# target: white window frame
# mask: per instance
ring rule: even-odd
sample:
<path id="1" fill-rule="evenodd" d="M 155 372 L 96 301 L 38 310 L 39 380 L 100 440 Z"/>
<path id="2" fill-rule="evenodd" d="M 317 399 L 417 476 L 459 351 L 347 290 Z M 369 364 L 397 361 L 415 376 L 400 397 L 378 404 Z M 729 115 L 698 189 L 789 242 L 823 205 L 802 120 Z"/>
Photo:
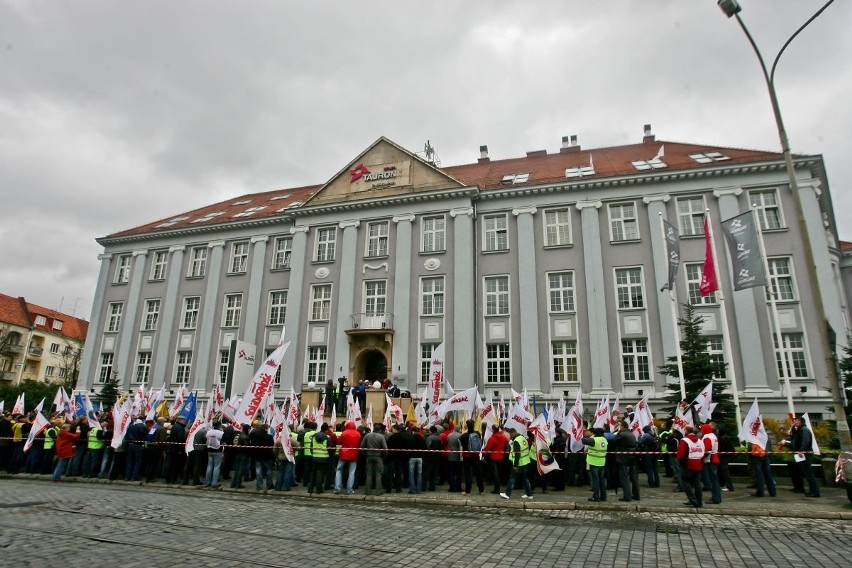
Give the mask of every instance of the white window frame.
<path id="1" fill-rule="evenodd" d="M 158 326 L 161 304 L 161 299 L 147 299 L 145 302 L 142 331 L 156 331 Z"/>
<path id="2" fill-rule="evenodd" d="M 488 252 L 509 251 L 508 240 L 508 215 L 504 213 L 498 214 L 484 215 L 483 220 L 483 251 Z"/>
<path id="3" fill-rule="evenodd" d="M 793 261 L 791 256 L 786 256 L 782 257 L 771 257 L 767 258 L 769 285 L 767 288 L 767 300 L 769 300 L 768 294 L 775 293 L 775 302 L 793 302 L 798 300 L 795 276 L 793 265 Z"/>
<path id="4" fill-rule="evenodd" d="M 332 296 L 333 292 L 332 288 L 332 284 L 316 284 L 311 286 L 311 304 L 310 321 L 330 321 Z"/>
<path id="5" fill-rule="evenodd" d="M 50 348 L 49 350 L 51 354 L 58 354 L 60 349 L 60 345 L 57 343 L 51 343 Z"/>
<path id="6" fill-rule="evenodd" d="M 692 305 L 718 305 L 717 293 L 715 291 L 702 297 L 700 293 L 700 287 L 703 275 L 703 263 L 684 263 L 684 273 L 686 281 L 688 302 Z"/>
<path id="7" fill-rule="evenodd" d="M 315 262 L 333 262 L 335 259 L 336 237 L 337 228 L 333 226 L 329 227 L 318 227 L 316 233 Z"/>
<path id="8" fill-rule="evenodd" d="M 369 280 L 364 282 L 363 310 L 366 316 L 371 317 L 381 316 L 387 313 L 387 280 Z"/>
<path id="9" fill-rule="evenodd" d="M 570 246 L 572 242 L 571 210 L 566 207 L 561 209 L 549 209 L 544 211 L 544 239 L 546 247 Z"/>
<path id="10" fill-rule="evenodd" d="M 367 223 L 367 233 L 365 254 L 365 258 L 386 257 L 389 253 L 389 230 L 390 228 L 389 221 L 376 221 Z"/>
<path id="11" fill-rule="evenodd" d="M 283 270 L 290 269 L 292 250 L 292 237 L 281 236 L 275 238 L 274 245 L 271 270 Z"/>
<path id="12" fill-rule="evenodd" d="M 306 377 L 307 382 L 313 382 L 318 385 L 324 384 L 326 380 L 328 360 L 328 350 L 327 346 L 312 346 L 307 349 L 306 366 L 307 366 Z"/>
<path id="13" fill-rule="evenodd" d="M 41 315 L 37 315 L 35 318 L 35 325 L 38 326 L 46 326 L 47 320 L 46 316 Z"/>
<path id="14" fill-rule="evenodd" d="M 267 319 L 267 325 L 272 326 L 283 326 L 286 321 L 286 314 L 288 295 L 288 290 L 273 290 L 269 292 L 269 297 Z"/>
<path id="15" fill-rule="evenodd" d="M 55 366 L 53 366 L 49 365 L 45 367 L 45 377 L 52 377 L 55 373 Z"/>
<path id="16" fill-rule="evenodd" d="M 422 277 L 420 286 L 421 292 L 421 300 L 420 302 L 421 310 L 420 316 L 444 316 L 445 287 L 445 276 L 436 276 L 434 277 Z"/>
<path id="17" fill-rule="evenodd" d="M 98 383 L 105 383 L 112 378 L 112 372 L 114 361 L 114 353 L 101 353 L 98 372 Z"/>
<path id="18" fill-rule="evenodd" d="M 224 294 L 222 316 L 222 322 L 221 327 L 226 328 L 239 328 L 241 321 L 241 314 L 243 302 L 243 293 Z"/>
<path id="19" fill-rule="evenodd" d="M 191 249 L 190 258 L 188 268 L 187 277 L 192 278 L 201 278 L 205 276 L 206 272 L 206 266 L 209 248 L 206 246 L 198 246 Z"/>
<path id="20" fill-rule="evenodd" d="M 421 218 L 421 252 L 446 252 L 446 219 L 445 215 L 432 215 Z"/>
<path id="21" fill-rule="evenodd" d="M 123 311 L 123 302 L 110 302 L 108 306 L 108 313 L 105 327 L 105 331 L 111 333 L 119 332 Z"/>
<path id="22" fill-rule="evenodd" d="M 704 196 L 697 195 L 678 197 L 676 200 L 676 206 L 679 228 L 681 236 L 704 236 L 704 219 L 706 211 Z"/>
<path id="23" fill-rule="evenodd" d="M 619 310 L 644 309 L 646 306 L 644 284 L 644 276 L 642 267 L 620 267 L 614 269 L 614 278 L 616 297 L 616 305 Z M 622 304 L 622 297 L 628 300 L 626 304 Z M 638 300 L 636 293 L 638 290 Z"/>
<path id="24" fill-rule="evenodd" d="M 277 365 L 275 373 L 273 383 L 276 388 L 280 388 L 281 384 L 281 377 L 283 365 Z M 271 349 L 266 349 L 266 359 L 276 350 L 273 348 Z"/>
<path id="25" fill-rule="evenodd" d="M 761 231 L 769 231 L 785 229 L 786 225 L 782 208 L 777 189 L 766 189 L 762 190 L 753 190 L 749 192 L 749 201 L 756 214 Z"/>
<path id="26" fill-rule="evenodd" d="M 640 238 L 635 202 L 621 202 L 617 203 L 608 204 L 608 211 L 610 230 L 610 236 L 611 242 L 627 242 L 639 240 Z"/>
<path id="27" fill-rule="evenodd" d="M 428 383 L 430 378 L 431 363 L 434 350 L 438 347 L 439 343 L 422 343 L 420 346 L 420 374 L 419 383 Z"/>
<path id="28" fill-rule="evenodd" d="M 787 376 L 792 379 L 803 379 L 810 378 L 810 368 L 807 345 L 804 333 L 800 332 L 793 332 L 789 333 L 782 333 L 783 353 L 783 358 L 786 364 L 787 372 Z M 778 349 L 777 340 L 777 335 L 773 333 L 773 344 L 775 348 L 776 366 L 780 378 L 783 376 L 781 363 L 782 359 L 782 352 Z"/>
<path id="29" fill-rule="evenodd" d="M 580 380 L 580 374 L 579 357 L 576 340 L 556 340 L 551 342 L 551 377 L 553 382 L 564 383 L 578 383 Z"/>
<path id="30" fill-rule="evenodd" d="M 249 241 L 241 241 L 231 243 L 231 250 L 228 274 L 242 274 L 247 272 L 248 261 L 250 245 Z"/>
<path id="31" fill-rule="evenodd" d="M 485 355 L 486 361 L 486 384 L 504 384 L 511 383 L 511 347 L 509 343 L 490 343 L 486 345 Z"/>
<path id="32" fill-rule="evenodd" d="M 129 282 L 130 274 L 132 263 L 132 255 L 128 254 L 118 256 L 114 280 L 114 284 L 125 284 Z"/>
<path id="33" fill-rule="evenodd" d="M 150 376 L 152 357 L 152 353 L 147 351 L 141 351 L 137 353 L 137 359 L 135 373 L 133 379 L 133 383 L 140 384 L 147 383 Z"/>
<path id="34" fill-rule="evenodd" d="M 726 359 L 724 347 L 724 339 L 722 335 L 711 335 L 709 336 L 704 336 L 707 341 L 706 348 L 707 353 L 713 362 L 720 365 L 724 365 L 726 363 Z M 721 374 L 715 372 L 713 379 L 727 380 L 726 372 L 724 370 Z"/>
<path id="35" fill-rule="evenodd" d="M 652 380 L 650 352 L 648 346 L 648 339 L 644 338 L 634 339 L 621 339 L 622 374 L 624 383 L 644 382 Z M 629 350 L 624 349 L 629 346 Z M 641 351 L 640 347 L 645 347 Z"/>
<path id="36" fill-rule="evenodd" d="M 549 313 L 568 313 L 575 312 L 575 290 L 574 271 L 560 271 L 547 273 L 548 299 L 548 309 Z M 566 276 L 569 282 L 566 282 Z"/>
<path id="37" fill-rule="evenodd" d="M 165 279 L 168 265 L 168 251 L 155 251 L 153 256 L 150 275 L 149 279 L 153 281 L 160 281 Z"/>
<path id="38" fill-rule="evenodd" d="M 222 385 L 226 384 L 228 378 L 228 374 L 230 362 L 230 350 L 222 350 L 219 352 L 218 369 L 219 380 Z"/>
<path id="39" fill-rule="evenodd" d="M 180 350 L 176 352 L 175 373 L 175 384 L 189 384 L 191 378 L 191 374 L 193 354 L 192 350 Z"/>
<path id="40" fill-rule="evenodd" d="M 197 296 L 188 296 L 184 298 L 181 319 L 181 329 L 196 329 L 200 310 L 201 297 Z"/>
<path id="41" fill-rule="evenodd" d="M 492 275 L 483 278 L 485 305 L 485 316 L 510 316 L 511 295 L 510 284 L 508 275 Z"/>

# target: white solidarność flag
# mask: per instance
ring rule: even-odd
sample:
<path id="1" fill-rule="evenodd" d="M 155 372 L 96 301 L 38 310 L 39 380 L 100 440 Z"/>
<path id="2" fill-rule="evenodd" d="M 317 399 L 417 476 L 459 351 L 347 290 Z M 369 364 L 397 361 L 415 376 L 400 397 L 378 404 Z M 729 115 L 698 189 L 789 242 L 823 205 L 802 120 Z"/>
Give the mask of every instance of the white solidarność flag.
<path id="1" fill-rule="evenodd" d="M 289 341 L 278 346 L 265 360 L 254 376 L 244 396 L 240 406 L 235 413 L 235 417 L 240 423 L 251 424 L 255 416 L 262 408 L 263 403 L 271 386 L 274 382 L 274 378 L 281 361 L 290 345 Z"/>
<path id="2" fill-rule="evenodd" d="M 32 424 L 30 432 L 24 446 L 24 452 L 28 451 L 32 445 L 36 436 L 44 430 L 51 423 L 38 411 L 36 418 Z"/>
<path id="3" fill-rule="evenodd" d="M 739 439 L 744 440 L 760 447 L 765 451 L 767 449 L 768 437 L 759 408 L 757 399 L 754 399 L 753 403 L 748 413 L 745 418 L 739 433 Z"/>

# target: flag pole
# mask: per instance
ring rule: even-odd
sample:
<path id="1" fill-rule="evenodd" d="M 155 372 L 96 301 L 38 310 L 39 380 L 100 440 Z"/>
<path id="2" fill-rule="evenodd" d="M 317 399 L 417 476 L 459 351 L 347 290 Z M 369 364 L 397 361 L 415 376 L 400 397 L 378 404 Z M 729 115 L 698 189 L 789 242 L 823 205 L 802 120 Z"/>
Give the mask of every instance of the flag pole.
<path id="1" fill-rule="evenodd" d="M 681 399 L 685 401 L 686 395 L 685 380 L 682 359 L 682 351 L 680 343 L 680 336 L 678 322 L 678 314 L 679 314 L 674 283 L 669 288 L 669 293 L 672 306 L 671 315 L 672 313 L 672 324 L 675 337 L 676 358 L 680 387 Z M 663 238 L 664 246 L 667 241 L 662 210 L 659 213 L 661 233 Z M 667 258 L 667 266 L 669 260 Z"/>
<path id="2" fill-rule="evenodd" d="M 723 289 L 720 283 L 717 292 L 718 292 L 723 338 L 723 348 L 729 357 L 733 358 L 733 352 L 730 337 L 725 299 Z M 742 422 L 742 418 L 739 400 L 739 396 L 734 362 L 732 359 L 730 363 L 727 367 L 727 372 L 729 373 L 731 389 L 734 401 L 736 420 L 740 425 Z M 715 242 L 713 235 L 712 221 L 709 209 L 706 209 L 705 213 L 708 219 L 707 228 L 713 249 L 713 263 L 715 272 L 718 278 L 720 273 L 719 268 Z"/>
<path id="3" fill-rule="evenodd" d="M 758 234 L 758 243 L 761 256 L 766 277 L 766 285 L 769 298 L 769 313 L 775 333 L 775 340 L 777 344 L 778 354 L 780 355 L 781 365 L 780 375 L 785 387 L 788 407 L 788 415 L 791 420 L 795 417 L 795 412 L 791 389 L 788 362 L 787 357 L 779 322 L 775 292 L 772 287 L 771 282 L 771 275 L 765 250 L 765 246 L 762 227 L 756 217 L 754 203 L 751 209 L 753 218 Z"/>

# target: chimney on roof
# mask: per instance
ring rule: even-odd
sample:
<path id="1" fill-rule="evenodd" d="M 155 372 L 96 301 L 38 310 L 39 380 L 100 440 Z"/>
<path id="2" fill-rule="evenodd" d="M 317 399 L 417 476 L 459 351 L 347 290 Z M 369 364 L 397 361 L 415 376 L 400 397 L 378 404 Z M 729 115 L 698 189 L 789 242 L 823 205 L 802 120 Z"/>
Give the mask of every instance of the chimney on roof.
<path id="1" fill-rule="evenodd" d="M 478 161 L 481 162 L 485 162 L 489 161 L 488 149 L 487 145 L 481 145 L 480 148 L 480 157 Z"/>
<path id="2" fill-rule="evenodd" d="M 652 133 L 651 124 L 644 124 L 644 132 L 643 143 L 650 143 L 655 141 L 655 135 Z"/>
<path id="3" fill-rule="evenodd" d="M 560 153 L 575 152 L 580 151 L 580 147 L 577 142 L 577 135 L 573 134 L 571 136 L 562 136 L 562 145 L 560 149 Z"/>
<path id="4" fill-rule="evenodd" d="M 527 151 L 526 155 L 528 158 L 533 157 L 542 156 L 546 156 L 547 154 L 547 149 L 542 149 L 544 150 Z"/>

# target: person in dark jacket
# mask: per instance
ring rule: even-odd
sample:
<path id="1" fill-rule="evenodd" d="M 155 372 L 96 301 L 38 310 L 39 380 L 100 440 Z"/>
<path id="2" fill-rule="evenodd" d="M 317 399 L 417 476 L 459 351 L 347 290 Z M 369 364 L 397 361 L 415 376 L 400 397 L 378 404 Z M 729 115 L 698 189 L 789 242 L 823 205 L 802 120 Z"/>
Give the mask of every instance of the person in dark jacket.
<path id="1" fill-rule="evenodd" d="M 640 499 L 640 494 L 635 456 L 638 446 L 637 440 L 631 430 L 627 421 L 623 420 L 619 425 L 615 438 L 609 446 L 609 451 L 615 453 L 615 462 L 618 466 L 619 480 L 622 491 L 622 497 L 618 500 L 627 502 Z"/>
<path id="2" fill-rule="evenodd" d="M 167 483 L 175 483 L 182 474 L 184 468 L 186 455 L 184 446 L 186 439 L 186 431 L 185 427 L 186 419 L 183 417 L 176 418 L 169 434 L 169 454 L 170 460 L 167 477 Z"/>
<path id="3" fill-rule="evenodd" d="M 261 423 L 256 425 L 251 431 L 249 435 L 249 446 L 251 446 L 251 454 L 255 461 L 256 473 L 256 490 L 266 492 L 273 488 L 272 474 L 274 459 L 274 440 L 267 425 Z"/>
<path id="4" fill-rule="evenodd" d="M 244 488 L 243 483 L 246 477 L 248 470 L 250 438 L 250 425 L 244 424 L 241 429 L 233 439 L 234 463 L 231 479 L 230 487 L 240 489 Z"/>
<path id="5" fill-rule="evenodd" d="M 794 453 L 795 464 L 800 474 L 802 479 L 808 483 L 808 490 L 804 496 L 817 498 L 821 496 L 819 487 L 814 474 L 811 459 L 814 448 L 813 439 L 813 433 L 806 426 L 803 416 L 800 415 L 795 418 L 791 439 L 785 443 L 790 446 Z"/>
<path id="6" fill-rule="evenodd" d="M 132 425 L 127 430 L 125 437 L 127 444 L 127 451 L 125 471 L 125 481 L 138 481 L 142 465 L 143 447 L 148 430 L 141 419 L 136 419 Z"/>

